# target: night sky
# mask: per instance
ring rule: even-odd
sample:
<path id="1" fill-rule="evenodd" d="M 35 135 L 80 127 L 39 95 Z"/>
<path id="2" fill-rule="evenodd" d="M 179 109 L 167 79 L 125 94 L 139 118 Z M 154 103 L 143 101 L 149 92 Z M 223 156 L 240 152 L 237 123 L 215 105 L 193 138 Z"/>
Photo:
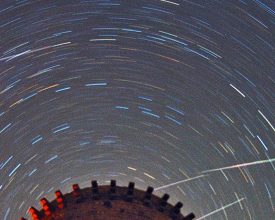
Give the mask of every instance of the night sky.
<path id="1" fill-rule="evenodd" d="M 275 74 L 274 55 L 275 1 L 245 0 L 204 1 L 182 0 L 109 0 L 57 1 L 1 0 L 0 9 L 0 220 L 15 220 L 22 216 L 27 217 L 26 211 L 32 204 L 36 207 L 42 197 L 53 199 L 55 190 L 70 191 L 72 183 L 79 183 L 80 187 L 90 186 L 90 180 L 98 180 L 100 184 L 108 184 L 109 179 L 116 179 L 119 185 L 127 185 L 133 180 L 138 188 L 144 189 L 149 185 L 154 186 L 156 195 L 170 194 L 172 204 L 181 200 L 184 204 L 183 213 L 195 212 L 197 219 L 243 219 L 268 220 L 275 219 L 275 141 L 274 116 Z"/>

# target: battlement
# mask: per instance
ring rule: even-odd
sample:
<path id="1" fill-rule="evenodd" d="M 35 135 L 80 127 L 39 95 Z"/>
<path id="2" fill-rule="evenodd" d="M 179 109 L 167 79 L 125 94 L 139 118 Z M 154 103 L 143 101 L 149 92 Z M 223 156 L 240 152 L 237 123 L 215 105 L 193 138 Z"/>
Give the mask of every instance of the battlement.
<path id="1" fill-rule="evenodd" d="M 72 186 L 72 192 L 63 195 L 61 191 L 59 190 L 55 192 L 56 199 L 50 202 L 45 198 L 41 198 L 40 203 L 42 209 L 38 210 L 33 207 L 29 208 L 29 212 L 32 220 L 111 220 L 168 220 L 191 220 L 195 218 L 195 214 L 191 213 L 187 216 L 183 216 L 180 211 L 183 205 L 180 201 L 174 206 L 168 203 L 169 195 L 165 193 L 161 198 L 153 194 L 154 188 L 149 186 L 146 191 L 135 189 L 135 182 L 130 182 L 127 187 L 117 186 L 115 180 L 111 180 L 109 185 L 105 185 L 99 186 L 96 180 L 91 182 L 91 187 L 81 189 L 77 183 Z M 25 218 L 21 218 L 21 220 L 26 220 Z"/>

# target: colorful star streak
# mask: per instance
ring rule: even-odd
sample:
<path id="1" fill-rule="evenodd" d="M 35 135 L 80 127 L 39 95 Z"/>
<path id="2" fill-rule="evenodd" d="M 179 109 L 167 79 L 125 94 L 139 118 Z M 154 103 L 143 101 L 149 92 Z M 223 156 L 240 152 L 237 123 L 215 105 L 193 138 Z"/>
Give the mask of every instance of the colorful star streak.
<path id="1" fill-rule="evenodd" d="M 13 220 L 25 215 L 30 206 L 39 207 L 38 202 L 41 197 L 51 198 L 56 188 L 68 193 L 72 184 L 80 182 L 80 187 L 90 186 L 91 178 L 102 184 L 111 179 L 116 179 L 118 185 L 126 185 L 131 181 L 136 182 L 136 187 L 144 189 L 149 185 L 153 186 L 157 195 L 168 193 L 172 202 L 182 201 L 185 206 L 183 213 L 194 212 L 199 219 L 222 219 L 273 220 L 275 215 L 275 142 L 274 115 L 275 73 L 274 52 L 275 8 L 274 1 L 266 0 L 188 0 L 91 0 L 57 1 L 3 0 L 0 5 L 0 207 L 0 220 Z"/>

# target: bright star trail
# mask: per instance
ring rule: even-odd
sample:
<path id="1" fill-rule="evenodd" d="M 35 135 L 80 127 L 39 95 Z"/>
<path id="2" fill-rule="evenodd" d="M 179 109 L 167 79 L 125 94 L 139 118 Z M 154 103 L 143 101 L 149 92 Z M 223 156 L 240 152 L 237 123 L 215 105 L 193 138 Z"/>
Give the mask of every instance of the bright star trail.
<path id="1" fill-rule="evenodd" d="M 92 179 L 98 180 L 100 184 L 107 184 L 110 179 L 116 179 L 119 185 L 126 185 L 133 180 L 138 188 L 144 189 L 149 185 L 153 186 L 157 195 L 169 194 L 172 202 L 182 201 L 184 205 L 183 213 L 194 212 L 198 219 L 222 219 L 273 220 L 275 215 L 275 139 L 274 118 L 275 70 L 274 55 L 275 3 L 269 0 L 208 0 L 118 0 L 32 1 L 28 0 L 14 1 L 1 1 L 0 8 L 0 215 L 1 220 L 14 220 L 22 216 L 27 217 L 26 210 L 33 205 L 37 208 L 40 197 L 54 198 L 54 190 L 70 191 L 72 183 L 79 183 L 81 187 L 89 186 Z"/>
<path id="2" fill-rule="evenodd" d="M 166 188 L 176 185 L 178 185 L 178 184 L 194 180 L 200 178 L 204 177 L 206 175 L 202 175 L 195 177 L 186 179 L 179 181 L 169 184 L 165 185 L 166 186 L 157 187 L 156 186 L 155 191 Z"/>
<path id="3" fill-rule="evenodd" d="M 275 162 L 275 158 L 271 159 L 265 160 L 250 162 L 248 163 L 238 164 L 226 167 L 219 168 L 207 170 L 206 171 L 202 171 L 202 173 L 207 173 L 211 172 L 220 171 L 224 170 L 237 168 L 249 166 L 261 164 L 270 163 L 273 167 L 273 162 Z"/>
<path id="4" fill-rule="evenodd" d="M 241 202 L 241 201 L 245 199 L 246 198 L 241 198 L 243 199 L 240 199 L 236 201 L 221 207 L 222 208 L 219 208 L 205 215 L 198 218 L 196 219 L 198 220 L 205 219 L 210 216 L 218 212 L 223 211 L 227 208 Z"/>

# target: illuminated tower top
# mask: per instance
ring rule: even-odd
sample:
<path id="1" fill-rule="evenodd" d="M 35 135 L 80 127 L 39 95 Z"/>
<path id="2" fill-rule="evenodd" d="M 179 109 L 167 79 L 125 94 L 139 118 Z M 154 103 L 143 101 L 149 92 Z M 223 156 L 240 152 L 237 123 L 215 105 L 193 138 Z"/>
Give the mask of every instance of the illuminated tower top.
<path id="1" fill-rule="evenodd" d="M 144 191 L 134 188 L 134 182 L 129 183 L 128 187 L 117 186 L 115 180 L 111 180 L 110 185 L 106 185 L 98 186 L 97 181 L 92 181 L 92 186 L 81 190 L 78 184 L 72 185 L 73 191 L 64 195 L 59 190 L 55 192 L 56 199 L 50 202 L 44 197 L 40 201 L 42 208 L 40 211 L 32 207 L 28 210 L 33 220 L 109 220 L 146 220 L 191 220 L 195 218 L 193 212 L 186 216 L 182 216 L 180 210 L 183 205 L 180 201 L 174 206 L 168 203 L 169 195 L 165 194 L 160 198 L 153 194 L 153 187 L 148 187 L 146 191 Z M 25 218 L 20 219 L 24 220 Z"/>

